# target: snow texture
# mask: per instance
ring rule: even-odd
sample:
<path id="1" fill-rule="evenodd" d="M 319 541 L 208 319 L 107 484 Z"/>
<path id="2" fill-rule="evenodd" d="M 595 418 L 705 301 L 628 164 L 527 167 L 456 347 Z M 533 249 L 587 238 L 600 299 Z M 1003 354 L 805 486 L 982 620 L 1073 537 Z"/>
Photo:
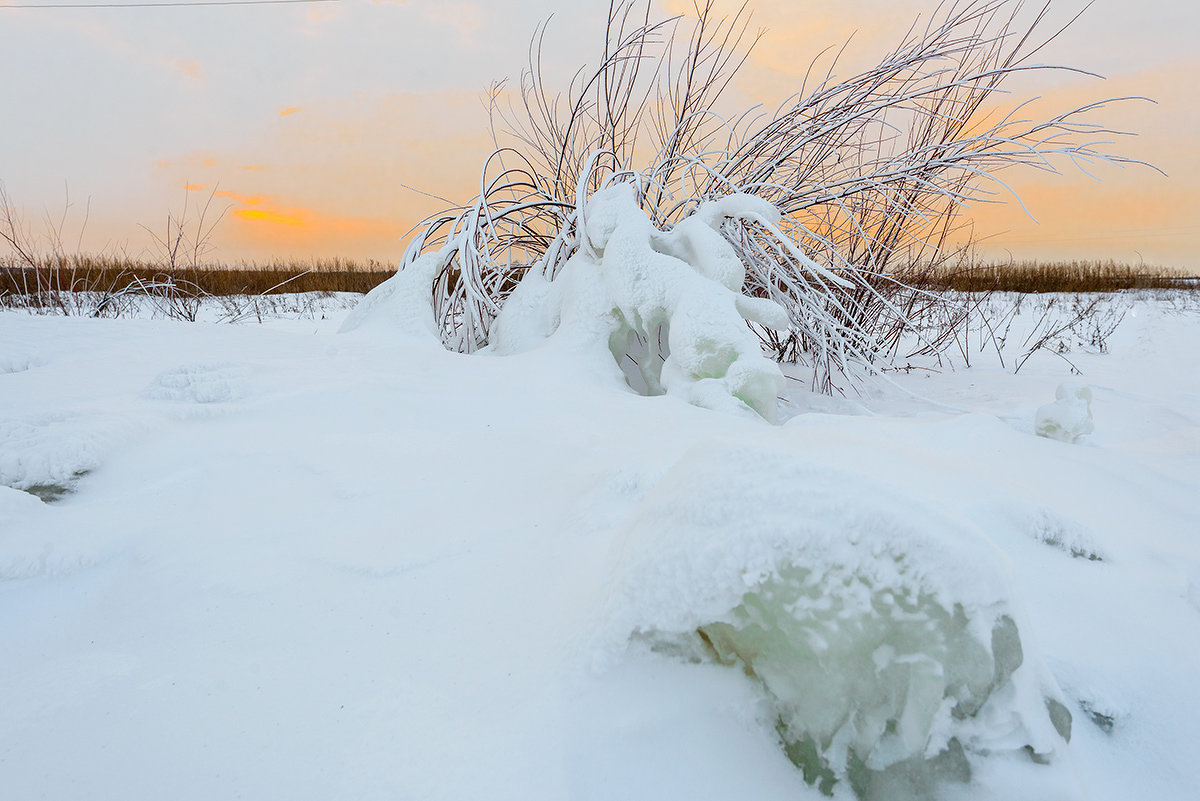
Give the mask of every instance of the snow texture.
<path id="1" fill-rule="evenodd" d="M 0 420 L 0 485 L 31 491 L 53 498 L 64 492 L 82 476 L 97 466 L 103 453 L 126 434 L 131 426 L 92 414 L 50 412 L 17 419 Z"/>
<path id="2" fill-rule="evenodd" d="M 390 335 L 420 339 L 436 339 L 438 334 L 432 308 L 432 283 L 437 274 L 444 266 L 453 248 L 453 242 L 442 250 L 424 255 L 399 272 L 370 291 L 366 296 L 350 313 L 339 330 L 344 333 L 361 329 L 386 330 Z"/>
<path id="3" fill-rule="evenodd" d="M 468 358 L 444 350 L 425 315 L 433 263 L 375 295 L 352 332 L 338 335 L 343 309 L 243 325 L 218 324 L 219 306 L 194 324 L 145 319 L 81 319 L 0 311 L 0 364 L 28 368 L 0 372 L 0 796 L 57 800 L 265 798 L 454 801 L 647 801 L 740 798 L 768 801 L 875 798 L 951 801 L 1192 801 L 1200 784 L 1200 694 L 1200 392 L 1200 302 L 1194 294 L 1120 296 L 1113 303 L 1134 306 L 1103 352 L 1071 353 L 1105 418 L 1082 449 L 1031 435 L 1034 415 L 1071 369 L 1053 353 L 1034 354 L 1019 373 L 981 354 L 964 370 L 919 369 L 869 381 L 854 402 L 817 398 L 787 382 L 778 427 L 746 411 L 728 415 L 630 392 L 607 343 L 611 320 L 580 338 L 545 309 L 570 311 L 561 275 L 526 284 L 531 338 L 518 356 Z M 997 314 L 1012 312 L 1014 332 L 1038 326 L 1044 309 L 996 296 Z M 698 274 L 681 249 L 676 264 L 722 290 L 725 310 L 739 302 L 722 282 Z M 710 259 L 708 275 L 735 281 L 735 266 Z M 593 268 L 602 311 L 618 308 Z"/>
<path id="4" fill-rule="evenodd" d="M 243 399 L 248 395 L 247 380 L 250 371 L 245 365 L 227 364 L 185 365 L 165 371 L 157 376 L 145 392 L 147 398 L 183 403 L 216 404 Z"/>

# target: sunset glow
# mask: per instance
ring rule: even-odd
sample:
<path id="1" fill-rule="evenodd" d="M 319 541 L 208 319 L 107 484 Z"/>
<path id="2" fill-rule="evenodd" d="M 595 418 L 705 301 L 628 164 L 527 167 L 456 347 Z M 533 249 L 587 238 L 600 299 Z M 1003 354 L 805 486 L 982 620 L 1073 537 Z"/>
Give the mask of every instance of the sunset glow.
<path id="1" fill-rule="evenodd" d="M 273 211 L 258 209 L 236 209 L 233 214 L 240 219 L 277 225 L 294 226 L 298 227 L 305 225 L 304 220 L 297 216 Z"/>
<path id="2" fill-rule="evenodd" d="M 209 192 L 225 215 L 213 234 L 217 257 L 231 259 L 339 257 L 399 260 L 403 236 L 419 219 L 445 205 L 429 195 L 463 203 L 478 191 L 478 168 L 492 147 L 483 97 L 491 81 L 519 75 L 534 27 L 556 9 L 543 52 L 546 74 L 563 89 L 577 66 L 596 52 L 607 2 L 587 0 L 565 10 L 548 0 L 447 3 L 413 0 L 302 7 L 164 9 L 128 12 L 0 10 L 0 47 L 21 64 L 24 78 L 0 89 L 3 105 L 28 124 L 2 126 L 5 152 L 21 155 L 7 162 L 0 180 L 30 220 L 58 215 L 69 201 L 68 219 L 83 225 L 82 198 L 92 199 L 81 241 L 92 248 L 139 243 L 139 225 L 182 210 L 182 186 L 190 209 Z M 1156 165 L 1168 178 L 1149 168 L 1056 164 L 1059 173 L 1015 170 L 991 187 L 1004 205 L 977 204 L 963 210 L 983 251 L 999 258 L 1106 258 L 1200 267 L 1200 157 L 1192 144 L 1200 135 L 1195 75 L 1200 66 L 1183 31 L 1200 29 L 1200 12 L 1179 0 L 1148 0 L 1132 27 L 1127 3 L 1101 0 L 1038 57 L 1108 75 L 1107 81 L 1074 72 L 1034 76 L 1011 99 L 1039 98 L 1028 111 L 1063 109 L 1113 96 L 1148 95 L 1158 102 L 1120 103 L 1093 116 L 1107 128 L 1139 134 L 1115 137 L 1114 151 Z M 831 69 L 831 53 L 842 51 L 836 73 L 849 74 L 890 49 L 932 2 L 860 0 L 818 7 L 781 0 L 757 0 L 747 36 L 766 29 L 729 92 L 734 106 L 772 108 L 796 91 L 821 51 L 820 69 Z M 58 55 L 65 52 L 94 72 L 96 89 L 86 89 Z M 661 13 L 694 14 L 692 0 L 659 0 Z M 741 0 L 719 0 L 721 9 L 736 10 Z M 1077 8 L 1063 6 L 1064 22 Z"/>

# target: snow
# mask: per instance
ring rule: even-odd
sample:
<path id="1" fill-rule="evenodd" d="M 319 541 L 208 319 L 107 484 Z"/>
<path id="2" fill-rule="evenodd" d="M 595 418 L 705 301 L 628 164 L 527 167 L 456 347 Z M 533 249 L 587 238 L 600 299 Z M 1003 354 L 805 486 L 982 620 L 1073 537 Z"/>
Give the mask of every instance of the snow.
<path id="1" fill-rule="evenodd" d="M 1095 431 L 1091 410 L 1092 393 L 1089 387 L 1066 382 L 1057 388 L 1055 402 L 1041 407 L 1037 411 L 1035 419 L 1035 428 L 1037 435 L 1070 443 L 1077 442 L 1080 438 Z"/>
<path id="2" fill-rule="evenodd" d="M 408 316 L 420 293 L 376 294 L 391 309 L 339 334 L 345 310 L 240 325 L 0 314 L 0 788 L 11 798 L 584 799 L 825 798 L 792 758 L 806 733 L 820 742 L 834 797 L 903 797 L 931 786 L 941 799 L 1191 799 L 1200 777 L 1193 750 L 1200 736 L 1200 424 L 1200 314 L 1189 296 L 1126 296 L 1131 309 L 1102 352 L 1072 345 L 1071 366 L 1051 350 L 1034 353 L 1021 368 L 973 351 L 970 368 L 931 364 L 870 383 L 863 398 L 823 399 L 788 381 L 777 409 L 781 424 L 696 407 L 685 391 L 647 398 L 632 391 L 611 357 L 545 330 L 509 355 L 447 353 Z M 1036 435 L 1038 409 L 1067 382 L 1089 388 L 1098 427 L 1072 444 Z M 1071 713 L 1070 743 L 1061 736 L 1051 700 Z M 948 700 L 970 697 L 975 715 L 946 714 Z M 1033 324 L 1042 312 L 1025 304 L 1016 325 Z M 775 622 L 758 634 L 749 623 L 770 612 Z"/>

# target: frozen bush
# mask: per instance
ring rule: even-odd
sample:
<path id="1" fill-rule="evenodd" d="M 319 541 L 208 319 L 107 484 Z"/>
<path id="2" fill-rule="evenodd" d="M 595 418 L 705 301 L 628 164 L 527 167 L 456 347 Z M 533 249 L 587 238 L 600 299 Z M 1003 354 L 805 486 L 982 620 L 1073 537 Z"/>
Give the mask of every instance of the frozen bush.
<path id="1" fill-rule="evenodd" d="M 1018 0 L 965 0 L 943 4 L 869 68 L 856 75 L 836 77 L 835 65 L 814 65 L 815 80 L 771 113 L 725 107 L 722 98 L 752 46 L 747 7 L 723 18 L 712 3 L 697 4 L 694 16 L 655 20 L 651 0 L 617 0 L 609 5 L 599 64 L 582 67 L 563 91 L 547 86 L 541 71 L 545 26 L 533 37 L 529 66 L 512 92 L 493 87 L 490 126 L 496 149 L 483 161 L 478 196 L 423 220 L 405 253 L 401 267 L 405 272 L 430 253 L 444 254 L 432 280 L 433 314 L 444 346 L 469 353 L 497 343 L 498 318 L 511 303 L 538 317 L 542 329 L 557 327 L 553 311 L 537 308 L 569 263 L 575 285 L 594 281 L 578 274 L 603 260 L 595 245 L 613 234 L 606 210 L 585 208 L 605 185 L 630 182 L 655 244 L 682 226 L 669 254 L 702 271 L 717 239 L 723 239 L 709 275 L 736 293 L 773 301 L 787 311 L 787 326 L 759 325 L 743 300 L 737 309 L 775 359 L 805 364 L 814 390 L 837 392 L 895 358 L 914 311 L 945 306 L 956 333 L 969 317 L 949 299 L 905 285 L 903 276 L 953 263 L 961 254 L 953 241 L 959 209 L 971 201 L 991 201 L 1007 184 L 983 187 L 998 171 L 1017 166 L 1053 171 L 1055 159 L 1080 164 L 1126 160 L 1105 153 L 1104 129 L 1086 118 L 1101 102 L 1033 121 L 1018 111 L 994 113 L 1010 75 L 1058 68 L 1028 63 L 1048 42 L 1037 35 L 1047 11 L 1025 15 Z M 769 391 L 761 370 L 742 375 L 749 362 L 706 347 L 699 366 L 675 350 L 688 392 L 699 403 L 720 405 L 730 392 L 756 407 Z M 671 390 L 671 370 L 654 365 L 653 320 L 626 320 L 620 324 L 642 375 L 647 391 Z M 739 199 L 742 212 L 712 224 L 697 207 L 745 194 L 761 201 L 755 210 Z M 953 346 L 954 335 L 926 338 L 917 330 L 920 351 L 940 353 Z M 643 278 L 659 266 L 671 273 L 674 261 L 653 259 L 635 266 Z M 717 372 L 722 387 L 687 377 Z M 601 302 L 590 311 L 608 315 L 613 307 Z M 633 228 L 623 222 L 616 248 Z"/>
<path id="2" fill-rule="evenodd" d="M 608 352 L 618 363 L 630 358 L 629 383 L 645 395 L 676 394 L 699 406 L 749 408 L 772 421 L 784 379 L 777 365 L 764 357 L 758 340 L 746 325 L 747 320 L 780 330 L 789 327 L 786 312 L 771 301 L 741 295 L 746 270 L 728 242 L 717 231 L 730 218 L 775 213 L 768 203 L 748 196 L 732 196 L 703 206 L 668 232 L 656 229 L 638 205 L 633 185 L 620 183 L 595 194 L 585 206 L 587 244 L 568 260 L 552 283 L 537 273 L 529 273 L 495 321 L 492 333 L 493 349 L 501 354 L 520 350 L 557 331 L 588 349 Z"/>
<path id="3" fill-rule="evenodd" d="M 665 478 L 634 514 L 619 558 L 615 637 L 632 635 L 658 649 L 739 667 L 767 696 L 782 747 L 807 780 L 827 793 L 848 786 L 859 798 L 892 801 L 934 798 L 942 786 L 976 781 L 977 771 L 1006 783 L 1019 773 L 1031 787 L 1070 781 L 1060 766 L 1072 719 L 1059 690 L 1025 638 L 1000 555 L 982 535 L 884 491 L 853 475 L 834 473 L 786 454 L 723 448 L 692 453 Z"/>
<path id="4" fill-rule="evenodd" d="M 1091 409 L 1092 392 L 1088 386 L 1069 382 L 1061 385 L 1057 388 L 1055 402 L 1042 406 L 1037 410 L 1035 420 L 1035 431 L 1040 436 L 1069 443 L 1075 443 L 1082 437 L 1095 431 Z"/>

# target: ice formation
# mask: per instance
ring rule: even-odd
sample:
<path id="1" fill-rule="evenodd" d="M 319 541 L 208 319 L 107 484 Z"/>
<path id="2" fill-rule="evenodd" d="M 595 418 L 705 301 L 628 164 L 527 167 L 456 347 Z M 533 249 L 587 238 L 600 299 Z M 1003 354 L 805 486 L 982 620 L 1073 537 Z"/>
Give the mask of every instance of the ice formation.
<path id="1" fill-rule="evenodd" d="M 780 214 L 770 203 L 750 195 L 733 195 L 703 204 L 667 232 L 655 227 L 638 205 L 633 184 L 618 184 L 596 192 L 582 207 L 579 249 L 550 280 L 542 263 L 533 265 L 507 300 L 489 331 L 490 352 L 504 355 L 527 350 L 555 335 L 611 372 L 620 365 L 631 388 L 646 395 L 677 394 L 698 406 L 754 412 L 773 421 L 784 378 L 777 365 L 763 355 L 759 341 L 746 321 L 779 330 L 789 327 L 787 312 L 771 300 L 744 296 L 745 267 L 719 229 L 731 218 L 747 218 L 772 226 Z M 407 336 L 438 335 L 431 305 L 431 284 L 462 244 L 452 239 L 441 250 L 424 254 L 366 296 L 341 328 L 345 332 L 380 323 Z"/>
<path id="2" fill-rule="evenodd" d="M 619 184 L 597 192 L 583 207 L 582 243 L 551 282 L 538 269 L 531 269 L 498 316 L 490 334 L 493 352 L 508 353 L 524 350 L 553 334 L 607 360 L 637 365 L 625 372 L 631 387 L 645 394 L 678 394 L 694 404 L 711 408 L 750 409 L 772 420 L 784 379 L 777 365 L 763 356 L 759 341 L 746 324 L 748 320 L 779 330 L 789 326 L 787 313 L 773 301 L 741 295 L 746 269 L 718 229 L 730 217 L 777 218 L 775 207 L 757 198 L 739 194 L 704 204 L 668 232 L 657 229 L 638 206 L 633 185 Z"/>
<path id="3" fill-rule="evenodd" d="M 1081 437 L 1095 431 L 1091 410 L 1092 391 L 1088 386 L 1065 382 L 1056 389 L 1056 402 L 1042 406 L 1037 410 L 1035 420 L 1035 431 L 1040 436 L 1069 443 L 1077 442 Z"/>
<path id="4" fill-rule="evenodd" d="M 790 454 L 720 448 L 692 453 L 645 499 L 627 530 L 618 563 L 620 594 L 613 634 L 650 642 L 654 649 L 739 667 L 767 696 L 781 745 L 808 782 L 826 793 L 852 791 L 858 798 L 896 801 L 937 797 L 941 788 L 974 781 L 977 768 L 1007 788 L 1019 780 L 1031 798 L 1054 797 L 1073 780 L 1060 767 L 1072 719 L 1058 687 L 1024 639 L 998 553 L 987 539 L 852 475 L 839 475 L 805 463 Z"/>

